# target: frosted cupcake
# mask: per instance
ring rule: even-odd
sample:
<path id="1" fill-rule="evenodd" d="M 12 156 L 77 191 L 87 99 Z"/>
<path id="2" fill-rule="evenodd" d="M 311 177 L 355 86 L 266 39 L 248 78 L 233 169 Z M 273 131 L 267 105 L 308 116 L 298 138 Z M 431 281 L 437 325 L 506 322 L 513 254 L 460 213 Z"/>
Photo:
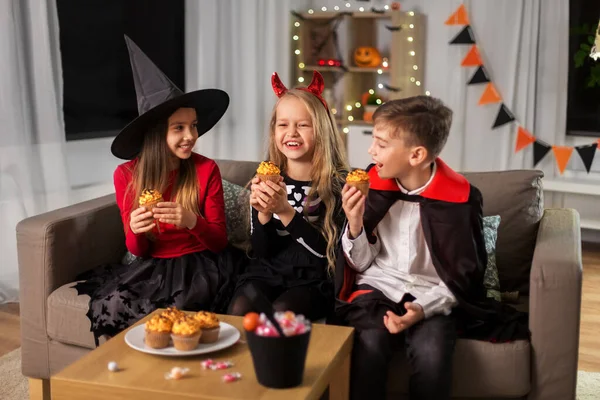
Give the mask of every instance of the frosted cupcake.
<path id="1" fill-rule="evenodd" d="M 178 320 L 173 324 L 171 336 L 175 349 L 182 351 L 187 351 L 194 350 L 197 346 L 202 335 L 202 331 L 198 322 L 194 318 L 186 316 Z"/>
<path id="2" fill-rule="evenodd" d="M 155 314 L 145 325 L 145 344 L 154 349 L 160 349 L 168 347 L 169 345 L 173 323 L 167 318 Z"/>
<path id="3" fill-rule="evenodd" d="M 170 307 L 161 313 L 161 317 L 162 316 L 168 319 L 173 323 L 182 318 L 186 316 L 186 315 L 183 311 L 179 310 L 175 307 Z"/>
<path id="4" fill-rule="evenodd" d="M 213 312 L 200 311 L 194 315 L 194 319 L 198 322 L 202 331 L 202 335 L 200 341 L 202 343 L 213 343 L 217 341 L 219 336 L 220 328 L 220 322 L 217 316 Z"/>
<path id="5" fill-rule="evenodd" d="M 275 183 L 278 183 L 280 179 L 280 169 L 273 163 L 269 161 L 261 162 L 256 172 L 258 178 L 262 181 L 271 181 Z"/>
<path id="6" fill-rule="evenodd" d="M 360 191 L 361 191 L 363 195 L 367 196 L 370 182 L 369 176 L 367 172 L 361 169 L 356 169 L 349 173 L 346 178 L 346 182 L 348 186 L 355 187 Z"/>

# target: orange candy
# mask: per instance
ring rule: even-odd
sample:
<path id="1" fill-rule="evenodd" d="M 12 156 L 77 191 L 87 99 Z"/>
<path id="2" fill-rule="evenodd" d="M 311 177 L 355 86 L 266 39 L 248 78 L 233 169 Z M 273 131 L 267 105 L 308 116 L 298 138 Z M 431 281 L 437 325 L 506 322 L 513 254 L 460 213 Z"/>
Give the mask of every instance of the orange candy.
<path id="1" fill-rule="evenodd" d="M 243 322 L 243 326 L 246 331 L 253 331 L 259 326 L 260 322 L 260 318 L 259 314 L 254 312 L 250 312 L 245 315 Z"/>

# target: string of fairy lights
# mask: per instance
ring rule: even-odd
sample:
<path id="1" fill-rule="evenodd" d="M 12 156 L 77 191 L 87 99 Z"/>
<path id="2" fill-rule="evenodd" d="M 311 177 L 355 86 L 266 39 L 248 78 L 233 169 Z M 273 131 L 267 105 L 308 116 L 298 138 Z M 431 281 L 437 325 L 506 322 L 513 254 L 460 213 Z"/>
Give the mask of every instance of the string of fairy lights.
<path id="1" fill-rule="evenodd" d="M 294 28 L 292 34 L 292 41 L 297 44 L 300 39 L 300 30 L 302 22 L 299 20 L 294 21 Z M 415 22 L 401 25 L 402 30 L 408 29 L 408 35 L 405 39 L 410 43 L 414 43 L 415 39 L 409 31 L 415 29 Z M 301 70 L 307 67 L 303 59 L 302 51 L 296 46 L 294 53 L 297 57 L 296 61 L 298 66 Z M 382 57 L 382 62 L 381 67 L 376 70 L 377 74 L 382 75 L 389 67 L 389 61 L 386 57 Z M 359 100 L 355 102 L 347 104 L 344 106 L 347 111 L 351 111 L 355 108 L 360 108 L 363 106 Z M 422 82 L 414 76 L 410 76 L 408 81 L 417 86 L 421 86 Z M 379 13 L 384 13 L 394 8 L 389 5 L 384 5 L 382 11 L 376 11 Z M 416 49 L 412 48 L 408 50 L 409 57 L 417 57 Z M 418 71 L 421 67 L 415 62 L 412 67 L 413 71 Z M 306 11 L 310 15 L 315 15 L 315 10 L 311 8 Z M 331 10 L 338 12 L 343 9 L 336 5 Z M 369 12 L 363 7 L 359 7 L 357 12 Z M 370 88 L 367 92 L 371 95 L 375 94 L 374 88 Z M 412 11 L 405 13 L 412 18 L 416 14 Z M 297 79 L 300 84 L 305 81 L 304 77 L 301 76 Z M 332 106 L 331 112 L 336 115 L 339 111 Z M 385 85 L 381 83 L 377 84 L 378 89 L 384 89 Z M 350 114 L 347 118 L 349 122 L 354 121 L 354 117 Z M 328 7 L 323 6 L 320 10 L 323 12 L 328 12 Z M 349 9 L 352 5 L 347 1 L 344 6 Z M 342 132 L 348 133 L 350 128 L 344 127 Z M 381 104 L 382 99 L 376 99 L 377 105 Z M 425 95 L 430 95 L 430 91 L 425 91 Z"/>

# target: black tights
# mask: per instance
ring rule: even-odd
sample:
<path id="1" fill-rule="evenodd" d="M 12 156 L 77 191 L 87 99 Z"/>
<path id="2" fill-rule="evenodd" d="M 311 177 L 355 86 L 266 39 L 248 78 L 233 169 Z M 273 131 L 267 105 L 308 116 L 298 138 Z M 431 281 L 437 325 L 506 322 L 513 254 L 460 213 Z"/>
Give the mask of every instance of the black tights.
<path id="1" fill-rule="evenodd" d="M 297 314 L 301 314 L 312 321 L 323 318 L 327 316 L 330 303 L 316 286 L 298 286 L 287 289 L 280 287 L 275 287 L 256 280 L 246 283 L 237 289 L 229 306 L 228 310 L 228 314 L 242 316 L 249 312 L 256 311 L 244 293 L 244 287 L 251 284 L 256 290 L 261 292 L 273 305 L 274 311 L 292 311 Z"/>

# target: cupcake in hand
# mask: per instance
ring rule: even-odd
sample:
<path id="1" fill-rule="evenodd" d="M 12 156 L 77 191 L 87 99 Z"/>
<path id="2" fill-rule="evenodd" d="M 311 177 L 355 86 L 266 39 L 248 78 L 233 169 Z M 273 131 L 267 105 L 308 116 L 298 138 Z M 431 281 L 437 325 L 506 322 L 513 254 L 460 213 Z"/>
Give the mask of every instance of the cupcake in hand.
<path id="1" fill-rule="evenodd" d="M 370 179 L 368 173 L 361 169 L 356 169 L 349 173 L 346 178 L 346 184 L 351 187 L 354 187 L 361 191 L 363 195 L 367 196 L 370 183 Z"/>
<path id="2" fill-rule="evenodd" d="M 269 161 L 265 161 L 260 163 L 259 167 L 257 168 L 256 175 L 260 181 L 271 181 L 277 184 L 280 180 L 280 168 L 273 163 Z"/>
<path id="3" fill-rule="evenodd" d="M 194 319 L 198 322 L 202 331 L 202 335 L 200 341 L 202 343 L 213 343 L 217 341 L 219 336 L 220 328 L 220 322 L 218 318 L 215 313 L 203 311 L 200 311 L 194 315 Z"/>
<path id="4" fill-rule="evenodd" d="M 167 318 L 155 314 L 145 325 L 145 344 L 154 349 L 160 349 L 168 347 L 169 345 L 173 323 Z"/>
<path id="5" fill-rule="evenodd" d="M 175 348 L 181 351 L 188 351 L 193 350 L 197 347 L 202 334 L 199 323 L 194 318 L 187 316 L 179 319 L 173 324 L 171 337 Z"/>

